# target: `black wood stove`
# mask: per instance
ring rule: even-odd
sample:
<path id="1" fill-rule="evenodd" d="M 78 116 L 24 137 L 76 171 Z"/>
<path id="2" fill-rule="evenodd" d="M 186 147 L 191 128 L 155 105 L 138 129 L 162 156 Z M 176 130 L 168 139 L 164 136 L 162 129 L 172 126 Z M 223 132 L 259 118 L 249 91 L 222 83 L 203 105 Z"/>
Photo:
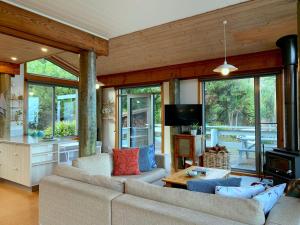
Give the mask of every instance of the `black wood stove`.
<path id="1" fill-rule="evenodd" d="M 274 184 L 286 183 L 293 179 L 300 178 L 300 156 L 298 138 L 298 114 L 297 109 L 298 87 L 297 66 L 298 68 L 297 43 L 297 35 L 290 35 L 280 38 L 275 44 L 281 49 L 282 55 L 282 59 L 284 70 L 284 84 L 285 92 L 284 90 L 285 128 L 284 132 L 285 142 L 285 148 L 266 152 L 266 161 L 264 167 L 265 174 L 273 176 Z"/>

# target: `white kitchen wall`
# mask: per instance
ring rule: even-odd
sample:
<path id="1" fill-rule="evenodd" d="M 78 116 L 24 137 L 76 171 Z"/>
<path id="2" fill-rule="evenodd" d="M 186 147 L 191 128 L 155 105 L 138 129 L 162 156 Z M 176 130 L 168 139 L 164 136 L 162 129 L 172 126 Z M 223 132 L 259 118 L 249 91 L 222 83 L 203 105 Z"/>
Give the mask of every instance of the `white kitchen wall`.
<path id="1" fill-rule="evenodd" d="M 180 104 L 198 104 L 198 80 L 196 79 L 190 79 L 188 80 L 181 80 L 180 83 Z"/>

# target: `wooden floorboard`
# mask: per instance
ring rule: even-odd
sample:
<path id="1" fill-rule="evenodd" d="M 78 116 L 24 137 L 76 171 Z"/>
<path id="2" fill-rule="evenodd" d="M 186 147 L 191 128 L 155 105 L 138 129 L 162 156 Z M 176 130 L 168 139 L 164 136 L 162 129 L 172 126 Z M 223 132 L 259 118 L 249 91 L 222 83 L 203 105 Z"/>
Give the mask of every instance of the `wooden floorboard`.
<path id="1" fill-rule="evenodd" d="M 0 225 L 38 225 L 38 192 L 32 192 L 29 190 L 21 187 L 14 184 L 10 183 L 0 180 Z"/>

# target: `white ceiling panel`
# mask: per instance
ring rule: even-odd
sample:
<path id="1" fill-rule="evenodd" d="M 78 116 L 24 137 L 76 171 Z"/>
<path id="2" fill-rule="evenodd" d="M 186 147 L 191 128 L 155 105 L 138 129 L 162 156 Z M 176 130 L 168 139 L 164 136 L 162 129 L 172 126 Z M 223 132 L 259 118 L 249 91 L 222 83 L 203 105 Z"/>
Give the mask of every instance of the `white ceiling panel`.
<path id="1" fill-rule="evenodd" d="M 78 28 L 101 37 L 109 39 L 130 33 L 188 17 L 207 12 L 246 1 L 247 0 L 159 0 L 4 0 L 4 1 L 61 22 Z"/>

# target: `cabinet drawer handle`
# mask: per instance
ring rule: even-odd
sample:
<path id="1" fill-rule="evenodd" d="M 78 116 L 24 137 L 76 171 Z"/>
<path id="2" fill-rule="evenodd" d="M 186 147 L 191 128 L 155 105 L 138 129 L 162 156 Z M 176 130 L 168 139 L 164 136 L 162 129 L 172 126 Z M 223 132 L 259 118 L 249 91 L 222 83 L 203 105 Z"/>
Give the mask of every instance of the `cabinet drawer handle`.
<path id="1" fill-rule="evenodd" d="M 14 168 L 15 172 L 16 171 L 20 170 L 18 168 Z"/>
<path id="2" fill-rule="evenodd" d="M 14 156 L 18 156 L 18 153 L 14 153 Z"/>

